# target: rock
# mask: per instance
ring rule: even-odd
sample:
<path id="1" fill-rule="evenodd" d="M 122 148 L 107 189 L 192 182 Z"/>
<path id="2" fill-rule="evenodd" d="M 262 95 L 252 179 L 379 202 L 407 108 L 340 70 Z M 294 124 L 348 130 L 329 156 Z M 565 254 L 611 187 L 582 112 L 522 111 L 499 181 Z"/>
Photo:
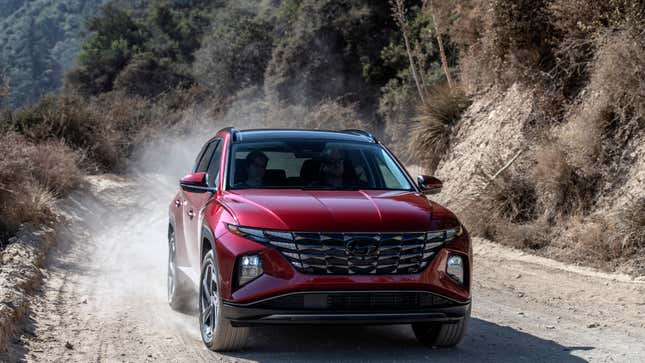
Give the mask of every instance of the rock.
<path id="1" fill-rule="evenodd" d="M 518 279 L 522 277 L 522 275 L 518 273 L 515 277 L 515 279 Z"/>
<path id="2" fill-rule="evenodd" d="M 600 324 L 595 322 L 593 323 L 592 323 L 588 325 L 587 324 L 587 328 L 596 328 L 600 326 Z"/>
<path id="3" fill-rule="evenodd" d="M 546 328 L 547 329 L 551 330 L 556 328 L 554 327 L 556 326 L 551 325 L 547 325 Z"/>
<path id="4" fill-rule="evenodd" d="M 74 347 L 68 340 L 65 344 L 65 348 L 69 350 L 75 349 L 74 348 Z"/>

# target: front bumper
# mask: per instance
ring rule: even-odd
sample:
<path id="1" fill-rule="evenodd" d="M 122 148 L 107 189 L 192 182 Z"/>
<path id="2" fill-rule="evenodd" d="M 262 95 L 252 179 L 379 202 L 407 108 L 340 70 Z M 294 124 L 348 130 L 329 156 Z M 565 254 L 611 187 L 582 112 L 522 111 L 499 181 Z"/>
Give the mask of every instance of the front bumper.
<path id="1" fill-rule="evenodd" d="M 322 324 L 359 324 L 364 325 L 373 324 L 378 325 L 401 324 L 420 322 L 458 323 L 465 317 L 471 301 L 458 301 L 431 293 L 422 291 L 319 291 L 289 293 L 245 304 L 224 302 L 222 312 L 233 326 L 247 326 L 273 324 L 293 324 L 297 325 Z"/>

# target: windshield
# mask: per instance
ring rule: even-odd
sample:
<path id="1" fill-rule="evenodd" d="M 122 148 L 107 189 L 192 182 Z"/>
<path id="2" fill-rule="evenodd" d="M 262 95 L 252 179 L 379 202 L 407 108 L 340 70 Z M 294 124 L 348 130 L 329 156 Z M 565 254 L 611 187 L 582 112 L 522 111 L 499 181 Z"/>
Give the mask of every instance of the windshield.
<path id="1" fill-rule="evenodd" d="M 377 144 L 356 143 L 343 141 L 316 141 L 284 140 L 283 141 L 253 142 L 233 145 L 229 162 L 228 189 L 264 189 L 269 188 L 292 189 L 354 190 L 360 189 L 395 190 L 414 190 L 407 177 L 386 150 Z"/>

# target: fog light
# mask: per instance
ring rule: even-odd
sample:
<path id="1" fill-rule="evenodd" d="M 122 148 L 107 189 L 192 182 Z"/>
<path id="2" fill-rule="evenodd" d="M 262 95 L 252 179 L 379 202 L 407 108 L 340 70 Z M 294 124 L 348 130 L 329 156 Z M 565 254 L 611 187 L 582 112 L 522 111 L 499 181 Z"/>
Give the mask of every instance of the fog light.
<path id="1" fill-rule="evenodd" d="M 259 276 L 263 273 L 262 264 L 261 260 L 259 255 L 247 255 L 241 257 L 239 261 L 238 274 L 238 279 L 239 285 L 237 286 L 242 286 L 247 283 Z"/>
<path id="2" fill-rule="evenodd" d="M 448 259 L 446 269 L 447 274 L 452 278 L 458 282 L 463 285 L 464 283 L 464 262 L 462 257 L 457 255 L 451 255 Z"/>

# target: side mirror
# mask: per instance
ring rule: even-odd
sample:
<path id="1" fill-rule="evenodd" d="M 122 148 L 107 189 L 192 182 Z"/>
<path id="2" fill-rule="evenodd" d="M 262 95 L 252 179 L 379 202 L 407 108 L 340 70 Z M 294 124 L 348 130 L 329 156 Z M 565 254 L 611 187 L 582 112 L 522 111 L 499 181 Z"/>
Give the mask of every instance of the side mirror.
<path id="1" fill-rule="evenodd" d="M 213 191 L 213 189 L 207 185 L 206 178 L 206 173 L 202 172 L 199 172 L 186 175 L 180 179 L 180 185 L 183 190 L 190 192 L 195 192 L 199 193 L 202 192 Z"/>
<path id="2" fill-rule="evenodd" d="M 421 175 L 417 177 L 417 182 L 420 188 L 424 194 L 436 194 L 441 192 L 443 184 L 440 180 L 432 176 Z"/>

